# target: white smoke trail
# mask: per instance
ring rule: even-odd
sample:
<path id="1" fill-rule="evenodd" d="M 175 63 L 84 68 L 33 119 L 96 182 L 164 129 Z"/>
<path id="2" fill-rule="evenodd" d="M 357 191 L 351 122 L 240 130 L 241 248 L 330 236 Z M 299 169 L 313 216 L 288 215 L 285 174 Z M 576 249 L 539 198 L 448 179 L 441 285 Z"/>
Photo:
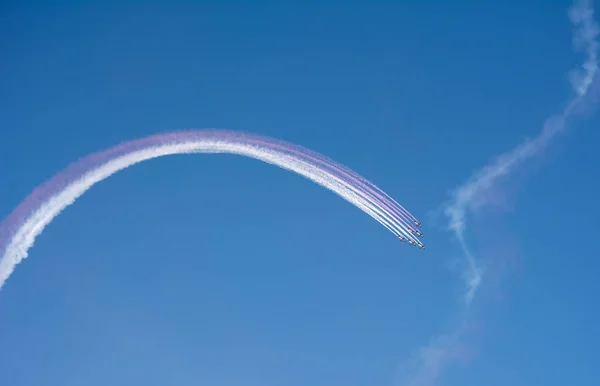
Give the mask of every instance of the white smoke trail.
<path id="1" fill-rule="evenodd" d="M 382 202 L 388 202 L 391 204 L 386 209 L 393 213 L 397 214 L 399 218 L 403 223 L 403 225 L 413 227 L 415 221 L 419 221 L 412 214 L 386 193 L 376 186 L 370 181 L 355 172 L 344 165 L 340 164 L 310 150 L 305 150 L 307 154 L 309 154 L 313 157 L 320 159 L 349 175 L 363 184 L 368 194 Z"/>
<path id="2" fill-rule="evenodd" d="M 594 11 L 589 0 L 582 0 L 575 3 L 569 10 L 569 17 L 574 26 L 574 48 L 578 51 L 583 51 L 586 55 L 582 68 L 572 72 L 571 81 L 577 96 L 571 100 L 561 114 L 550 118 L 546 121 L 540 134 L 533 139 L 527 140 L 512 150 L 496 158 L 494 162 L 473 175 L 467 182 L 455 190 L 452 202 L 445 209 L 445 213 L 449 220 L 449 229 L 455 234 L 467 259 L 467 269 L 464 276 L 467 283 L 466 302 L 470 303 L 481 281 L 483 268 L 479 267 L 475 259 L 467 247 L 464 237 L 467 214 L 481 209 L 490 203 L 490 199 L 499 182 L 510 175 L 519 166 L 524 162 L 540 154 L 554 138 L 565 130 L 568 119 L 584 110 L 588 100 L 588 93 L 597 75 L 598 63 L 598 51 L 600 47 L 596 39 L 599 33 L 599 28 L 593 18 Z"/>
<path id="3" fill-rule="evenodd" d="M 402 221 L 404 226 L 408 226 L 413 227 L 414 222 L 418 220 L 415 217 L 392 198 L 368 180 L 347 167 L 330 160 L 325 159 L 324 157 L 314 153 L 315 152 L 310 152 L 311 156 L 318 158 L 332 164 L 338 169 L 349 175 L 360 182 L 365 186 L 365 191 L 374 198 L 382 202 L 388 202 L 391 204 L 386 209 L 398 216 L 400 221 Z"/>
<path id="4" fill-rule="evenodd" d="M 574 28 L 573 42 L 575 50 L 585 54 L 583 65 L 570 73 L 570 80 L 576 96 L 569 101 L 566 108 L 559 114 L 546 120 L 542 130 L 537 136 L 522 143 L 512 150 L 497 157 L 495 161 L 480 170 L 455 190 L 451 200 L 443 210 L 449 221 L 448 229 L 454 234 L 464 254 L 466 266 L 463 272 L 466 288 L 463 298 L 464 306 L 461 311 L 466 315 L 482 282 L 484 269 L 469 249 L 465 239 L 466 220 L 469 213 L 475 213 L 490 204 L 499 183 L 510 176 L 524 162 L 541 154 L 555 137 L 566 129 L 569 119 L 586 111 L 595 96 L 590 92 L 597 87 L 598 55 L 599 45 L 596 39 L 600 31 L 593 17 L 594 12 L 590 0 L 579 0 L 569 9 L 568 16 Z M 430 344 L 420 350 L 413 362 L 417 364 L 411 368 L 411 373 L 401 385 L 406 386 L 432 386 L 438 378 L 444 365 L 453 358 L 449 353 L 461 338 L 464 331 L 445 334 L 431 340 Z"/>
<path id="5" fill-rule="evenodd" d="M 291 151 L 304 157 L 308 157 L 312 162 L 315 161 L 328 168 L 335 170 L 336 174 L 344 175 L 357 182 L 356 187 L 366 195 L 370 197 L 369 201 L 371 201 L 387 214 L 390 214 L 391 219 L 399 229 L 399 233 L 401 233 L 410 240 L 420 243 L 420 240 L 411 232 L 405 230 L 414 228 L 414 224 L 417 220 L 414 216 L 378 187 L 368 180 L 349 168 L 319 153 L 293 145 L 286 144 L 285 147 Z"/>
<path id="6" fill-rule="evenodd" d="M 579 96 L 584 96 L 588 91 L 593 82 L 598 69 L 598 52 L 600 48 L 596 39 L 600 31 L 598 26 L 594 20 L 594 10 L 590 0 L 580 0 L 573 5 L 569 10 L 569 17 L 575 28 L 573 40 L 574 47 L 576 51 L 583 52 L 587 56 L 581 68 L 575 70 L 570 73 L 571 82 L 573 87 Z"/>
<path id="7" fill-rule="evenodd" d="M 263 161 L 297 173 L 336 193 L 368 214 L 394 233 L 398 232 L 389 215 L 359 194 L 356 188 L 332 174 L 328 173 L 312 164 L 306 162 L 282 152 L 248 143 L 208 139 L 197 139 L 184 142 L 167 144 L 134 151 L 110 160 L 103 164 L 87 172 L 48 199 L 32 214 L 26 220 L 16 231 L 6 248 L 0 260 L 0 289 L 3 286 L 18 264 L 27 257 L 28 251 L 33 245 L 36 238 L 57 215 L 95 184 L 117 172 L 135 164 L 150 159 L 173 154 L 196 153 L 225 153 L 242 155 Z M 400 232 L 407 232 L 401 228 Z"/>

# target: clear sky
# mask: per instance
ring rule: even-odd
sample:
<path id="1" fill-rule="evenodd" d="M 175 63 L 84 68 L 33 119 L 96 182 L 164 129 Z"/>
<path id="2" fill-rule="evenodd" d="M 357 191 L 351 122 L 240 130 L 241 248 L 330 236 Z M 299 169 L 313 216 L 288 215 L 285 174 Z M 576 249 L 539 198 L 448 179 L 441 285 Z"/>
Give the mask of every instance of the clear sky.
<path id="1" fill-rule="evenodd" d="M 461 329 L 461 337 L 449 350 L 434 384 L 453 386 L 597 385 L 600 373 L 596 347 L 600 344 L 599 246 L 594 243 L 598 227 L 598 120 L 591 115 L 573 125 L 540 157 L 522 167 L 494 196 L 500 204 L 468 223 L 467 238 L 475 255 L 495 266 L 467 314 L 462 307 L 461 250 L 446 228 L 447 219 L 432 215 L 472 173 L 541 130 L 544 119 L 560 110 L 572 94 L 566 73 L 584 60 L 573 52 L 567 1 L 530 1 L 472 2 L 452 2 L 323 3 L 186 4 L 76 5 L 4 4 L 0 5 L 0 218 L 5 217 L 34 187 L 80 157 L 130 139 L 182 128 L 225 128 L 273 136 L 322 152 L 369 178 L 423 221 L 427 248 L 424 252 L 401 243 L 378 223 L 332 193 L 296 175 L 250 159 L 226 155 L 186 155 L 154 160 L 132 167 L 95 186 L 49 226 L 0 293 L 0 385 L 128 385 L 295 386 L 396 386 L 400 369 L 434 337 Z"/>

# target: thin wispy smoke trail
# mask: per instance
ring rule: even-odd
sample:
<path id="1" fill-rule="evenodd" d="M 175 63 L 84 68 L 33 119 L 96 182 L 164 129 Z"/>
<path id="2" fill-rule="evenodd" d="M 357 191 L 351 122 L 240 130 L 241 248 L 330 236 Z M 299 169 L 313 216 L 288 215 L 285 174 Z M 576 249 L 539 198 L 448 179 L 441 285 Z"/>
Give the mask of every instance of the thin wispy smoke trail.
<path id="1" fill-rule="evenodd" d="M 571 80 L 573 87 L 579 96 L 584 96 L 588 91 L 598 70 L 598 58 L 599 44 L 596 40 L 599 33 L 599 28 L 594 19 L 594 10 L 590 0 L 580 0 L 573 5 L 569 10 L 569 17 L 575 28 L 573 40 L 574 46 L 576 50 L 585 54 L 586 58 L 581 67 L 571 72 Z"/>
<path id="2" fill-rule="evenodd" d="M 445 209 L 445 213 L 449 220 L 449 228 L 455 235 L 464 251 L 467 262 L 467 268 L 465 275 L 467 286 L 465 301 L 469 304 L 482 280 L 483 269 L 478 266 L 477 262 L 467 247 L 464 233 L 466 225 L 466 219 L 469 212 L 475 212 L 483 208 L 490 203 L 492 195 L 500 182 L 508 177 L 524 162 L 535 157 L 544 151 L 552 140 L 566 129 L 568 120 L 574 116 L 584 111 L 588 102 L 588 94 L 597 75 L 598 67 L 598 51 L 600 47 L 596 39 L 600 31 L 597 24 L 594 20 L 594 11 L 590 0 L 582 0 L 575 3 L 568 11 L 569 19 L 573 23 L 574 31 L 573 43 L 576 51 L 584 52 L 585 58 L 582 67 L 571 72 L 571 83 L 576 95 L 567 103 L 567 107 L 560 113 L 547 120 L 538 136 L 527 140 L 512 150 L 497 157 L 495 161 L 474 174 L 466 183 L 456 189 L 452 199 Z"/>
<path id="3" fill-rule="evenodd" d="M 191 153 L 224 153 L 241 155 L 260 160 L 297 173 L 336 193 L 368 214 L 397 236 L 402 235 L 412 240 L 418 240 L 407 229 L 404 218 L 399 215 L 408 212 L 380 192 L 377 187 L 349 169 L 319 154 L 285 142 L 259 136 L 219 130 L 201 130 L 159 135 L 125 143 L 105 151 L 88 156 L 75 163 L 32 192 L 6 219 L 0 226 L 0 289 L 18 265 L 26 257 L 36 238 L 57 215 L 95 184 L 121 170 L 143 161 L 169 155 Z"/>
<path id="4" fill-rule="evenodd" d="M 567 11 L 574 30 L 573 45 L 576 52 L 584 52 L 585 58 L 582 65 L 568 74 L 574 93 L 562 111 L 546 120 L 540 133 L 532 139 L 528 139 L 510 151 L 499 156 L 492 162 L 477 172 L 462 185 L 455 189 L 451 199 L 444 207 L 444 213 L 448 219 L 448 229 L 453 233 L 464 255 L 465 265 L 463 276 L 466 288 L 462 298 L 463 306 L 460 312 L 467 316 L 473 300 L 483 280 L 485 269 L 470 250 L 466 241 L 465 234 L 468 215 L 475 213 L 490 204 L 501 182 L 505 180 L 525 162 L 541 154 L 554 139 L 567 128 L 570 119 L 587 112 L 595 100 L 598 86 L 598 54 L 600 46 L 597 40 L 600 30 L 594 19 L 594 11 L 590 0 L 579 0 Z M 431 340 L 429 344 L 420 350 L 413 359 L 409 376 L 402 381 L 401 386 L 432 386 L 438 378 L 443 367 L 450 360 L 455 359 L 451 354 L 454 348 L 464 336 L 465 332 L 462 326 L 459 330 L 445 334 Z"/>

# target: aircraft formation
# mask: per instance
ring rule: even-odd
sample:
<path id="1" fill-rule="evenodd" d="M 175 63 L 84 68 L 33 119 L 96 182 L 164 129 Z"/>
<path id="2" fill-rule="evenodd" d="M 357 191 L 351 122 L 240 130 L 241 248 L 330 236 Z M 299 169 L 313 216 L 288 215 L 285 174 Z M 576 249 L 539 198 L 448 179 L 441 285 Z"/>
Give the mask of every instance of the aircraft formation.
<path id="1" fill-rule="evenodd" d="M 178 154 L 198 153 L 215 154 L 227 153 L 253 158 L 298 174 L 335 193 L 366 213 L 398 237 L 414 246 L 425 247 L 418 238 L 423 235 L 418 229 L 421 225 L 414 216 L 374 184 L 347 167 L 334 161 L 323 155 L 297 145 L 271 138 L 245 133 L 222 130 L 188 130 L 178 132 L 159 134 L 122 143 L 112 148 L 91 154 L 78 160 L 39 186 L 16 207 L 0 225 L 0 290 L 19 263 L 28 256 L 28 251 L 34 244 L 36 238 L 54 218 L 97 183 L 126 168 L 151 159 Z"/>
<path id="2" fill-rule="evenodd" d="M 425 249 L 425 248 L 424 244 L 417 239 L 418 240 L 410 240 L 406 237 L 401 235 L 398 235 L 398 237 L 401 241 L 406 242 L 413 246 L 417 246 L 421 249 Z M 409 226 L 406 226 L 406 228 L 411 234 L 415 235 L 420 238 L 424 237 L 423 236 L 423 233 L 418 229 L 413 229 Z M 421 222 L 414 220 L 413 220 L 413 222 L 417 228 L 423 227 L 422 226 Z"/>

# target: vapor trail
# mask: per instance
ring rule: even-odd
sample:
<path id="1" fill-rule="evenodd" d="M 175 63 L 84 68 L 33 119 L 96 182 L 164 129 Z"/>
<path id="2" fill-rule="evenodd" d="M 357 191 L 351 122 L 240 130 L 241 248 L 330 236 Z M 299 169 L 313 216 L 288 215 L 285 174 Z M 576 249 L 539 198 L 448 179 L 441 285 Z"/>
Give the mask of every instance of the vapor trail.
<path id="1" fill-rule="evenodd" d="M 385 211 L 392 217 L 388 219 L 393 222 L 394 227 L 396 231 L 413 240 L 418 241 L 417 237 L 406 231 L 406 227 L 412 226 L 412 220 L 407 221 L 408 215 L 412 216 L 410 213 L 386 195 L 382 195 L 383 192 L 371 182 L 345 166 L 336 162 L 325 156 L 310 150 L 294 145 L 271 142 L 271 146 L 292 153 L 296 156 L 307 159 L 308 162 L 319 165 L 331 171 L 331 173 L 342 176 L 368 196 L 369 200 Z M 399 212 L 398 208 L 402 209 Z"/>
<path id="2" fill-rule="evenodd" d="M 482 282 L 485 268 L 469 249 L 465 237 L 467 215 L 475 213 L 491 203 L 491 199 L 502 181 L 506 179 L 525 162 L 541 154 L 556 137 L 568 128 L 569 120 L 579 115 L 586 113 L 596 98 L 597 90 L 600 86 L 598 79 L 598 54 L 600 46 L 596 40 L 600 30 L 594 19 L 594 11 L 590 0 L 576 0 L 573 6 L 569 8 L 568 15 L 574 29 L 573 44 L 576 51 L 584 53 L 585 57 L 582 65 L 570 73 L 570 81 L 575 95 L 570 98 L 562 111 L 546 120 L 540 133 L 532 139 L 528 139 L 510 151 L 498 156 L 493 162 L 481 169 L 454 191 L 451 199 L 444 207 L 444 212 L 449 221 L 448 228 L 455 236 L 464 255 L 466 265 L 463 273 L 466 289 L 462 297 L 463 306 L 460 310 L 466 321 L 472 306 L 472 302 Z M 430 343 L 418 351 L 410 364 L 408 375 L 403 381 L 402 386 L 433 386 L 438 379 L 444 366 L 450 361 L 456 359 L 453 355 L 455 349 L 469 332 L 464 320 L 456 330 L 432 338 Z"/>
<path id="3" fill-rule="evenodd" d="M 347 178 L 352 181 L 355 186 L 368 196 L 370 200 L 389 214 L 400 232 L 405 236 L 415 241 L 420 241 L 414 235 L 406 230 L 408 228 L 414 228 L 413 223 L 413 219 L 412 215 L 388 196 L 372 183 L 348 168 L 331 160 L 317 154 L 311 151 L 310 155 L 304 154 L 311 159 L 311 162 L 316 162 L 330 169 L 336 174 L 344 175 Z"/>
<path id="4" fill-rule="evenodd" d="M 378 201 L 383 203 L 388 202 L 392 204 L 392 206 L 388 208 L 391 212 L 397 214 L 400 220 L 406 225 L 412 226 L 417 219 L 409 212 L 388 195 L 370 181 L 355 172 L 344 165 L 338 163 L 318 153 L 307 149 L 303 149 L 307 155 L 310 154 L 313 158 L 318 159 L 343 173 L 347 174 L 351 178 L 361 185 L 364 190 Z"/>
<path id="5" fill-rule="evenodd" d="M 490 197 L 501 180 L 514 172 L 516 168 L 529 159 L 533 158 L 543 152 L 552 140 L 566 129 L 569 119 L 582 113 L 588 108 L 592 95 L 590 91 L 597 76 L 598 66 L 598 52 L 600 46 L 596 40 L 600 30 L 593 17 L 594 13 L 591 1 L 587 0 L 576 1 L 569 10 L 568 14 L 574 28 L 573 44 L 576 51 L 584 51 L 585 57 L 583 65 L 570 73 L 571 86 L 577 95 L 570 99 L 563 111 L 558 114 L 547 119 L 540 133 L 532 139 L 528 139 L 510 151 L 501 155 L 493 162 L 474 174 L 466 183 L 456 189 L 452 199 L 445 209 L 445 213 L 449 220 L 449 228 L 456 236 L 466 257 L 468 266 L 465 272 L 465 279 L 467 283 L 467 291 L 465 295 L 465 302 L 470 303 L 482 279 L 483 268 L 479 267 L 475 259 L 467 247 L 464 236 L 467 214 L 479 210 L 490 203 Z"/>
<path id="6" fill-rule="evenodd" d="M 0 289 L 19 263 L 25 259 L 36 238 L 57 215 L 95 184 L 121 170 L 143 161 L 169 155 L 191 153 L 226 153 L 247 156 L 297 173 L 334 192 L 368 214 L 396 235 L 403 235 L 416 241 L 399 214 L 407 213 L 405 209 L 381 194 L 377 187 L 349 169 L 319 154 L 285 142 L 253 135 L 217 130 L 203 130 L 157 135 L 143 139 L 127 142 L 102 152 L 90 155 L 72 164 L 63 171 L 33 191 L 0 225 Z"/>

